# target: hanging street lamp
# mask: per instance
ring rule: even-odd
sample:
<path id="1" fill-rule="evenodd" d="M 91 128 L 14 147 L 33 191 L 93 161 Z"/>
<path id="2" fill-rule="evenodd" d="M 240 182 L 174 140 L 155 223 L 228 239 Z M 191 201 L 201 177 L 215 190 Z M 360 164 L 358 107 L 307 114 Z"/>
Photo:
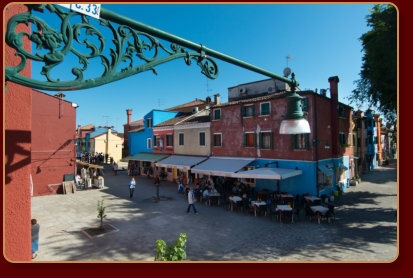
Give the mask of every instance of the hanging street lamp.
<path id="1" fill-rule="evenodd" d="M 161 30 L 116 13 L 102 7 L 98 16 L 94 16 L 99 22 L 101 27 L 107 29 L 106 33 L 101 32 L 86 15 L 51 4 L 27 4 L 28 12 L 15 15 L 7 23 L 5 41 L 8 46 L 16 50 L 16 54 L 21 58 L 20 64 L 13 67 L 5 66 L 5 73 L 6 89 L 8 81 L 29 87 L 42 90 L 61 91 L 86 89 L 101 86 L 146 71 L 151 71 L 156 74 L 155 66 L 177 59 L 183 59 L 187 65 L 195 64 L 201 68 L 201 73 L 211 79 L 218 78 L 218 66 L 212 57 L 261 74 L 289 84 L 291 88 L 291 92 L 287 98 L 287 111 L 280 128 L 280 134 L 287 134 L 310 133 L 310 127 L 304 116 L 301 106 L 301 97 L 295 92 L 298 84 L 293 73 L 292 79 L 278 75 L 235 58 Z M 67 55 L 73 55 L 77 57 L 81 65 L 71 69 L 74 78 L 70 80 L 62 80 L 52 77 L 52 71 L 62 64 Z M 39 80 L 19 74 L 29 64 L 28 60 L 44 63 L 41 73 L 47 80 Z M 51 27 L 49 23 L 34 14 L 35 11 L 43 12 L 46 10 L 57 15 L 61 21 L 60 31 Z M 100 60 L 104 70 L 102 74 L 85 79 L 85 74 L 92 59 Z M 17 25 L 30 23 L 38 28 L 30 34 L 16 32 Z M 37 49 L 43 49 L 43 53 L 32 53 L 23 48 L 23 38 L 29 39 Z M 79 49 L 75 49 L 80 44 L 90 50 L 89 54 Z M 106 45 L 108 41 L 112 41 L 116 48 L 110 48 Z M 158 40 L 160 39 L 170 42 L 169 48 Z M 74 24 L 71 20 L 80 16 L 80 22 Z M 86 39 L 82 40 L 80 34 L 84 31 Z M 113 35 L 112 40 L 106 36 L 108 32 Z M 92 36 L 96 40 L 89 40 L 87 36 Z M 125 66 L 126 61 L 131 62 Z M 153 54 L 148 54 L 148 49 Z"/>

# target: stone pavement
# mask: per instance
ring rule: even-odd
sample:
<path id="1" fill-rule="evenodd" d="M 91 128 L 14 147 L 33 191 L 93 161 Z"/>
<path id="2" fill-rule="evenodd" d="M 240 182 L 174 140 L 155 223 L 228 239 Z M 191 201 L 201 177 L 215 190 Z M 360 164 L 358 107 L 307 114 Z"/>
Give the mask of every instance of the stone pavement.
<path id="1" fill-rule="evenodd" d="M 155 256 L 155 241 L 162 238 L 169 245 L 182 233 L 187 233 L 187 250 L 188 260 L 197 261 L 390 261 L 397 257 L 397 224 L 395 214 L 397 206 L 397 185 L 396 162 L 362 176 L 362 183 L 350 189 L 337 200 L 336 221 L 331 224 L 323 223 L 319 225 L 304 219 L 303 215 L 294 224 L 284 224 L 273 221 L 268 217 L 258 217 L 230 211 L 221 207 L 210 207 L 196 202 L 199 215 L 186 214 L 187 203 L 183 195 L 177 193 L 177 185 L 167 182 L 162 182 L 160 190 L 161 196 L 172 198 L 158 203 L 151 203 L 151 197 L 155 195 L 155 188 L 152 184 L 152 180 L 145 177 L 136 177 L 137 185 L 133 199 L 129 199 L 128 176 L 123 170 L 116 176 L 105 170 L 105 188 L 77 192 L 71 195 L 57 195 L 37 197 L 32 198 L 32 218 L 36 218 L 41 225 L 38 257 L 34 261 L 153 261 Z M 105 199 L 107 217 L 104 221 L 116 227 L 118 231 L 91 238 L 86 237 L 80 230 L 98 226 L 97 209 L 97 200 Z"/>

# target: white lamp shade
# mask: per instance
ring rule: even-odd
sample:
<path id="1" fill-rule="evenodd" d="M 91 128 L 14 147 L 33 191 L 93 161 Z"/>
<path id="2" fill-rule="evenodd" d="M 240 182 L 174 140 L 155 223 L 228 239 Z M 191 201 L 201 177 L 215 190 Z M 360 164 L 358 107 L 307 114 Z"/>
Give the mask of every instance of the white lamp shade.
<path id="1" fill-rule="evenodd" d="M 309 133 L 311 132 L 310 127 L 310 126 L 307 120 L 303 118 L 304 119 L 295 119 L 283 120 L 281 123 L 280 130 L 280 134 L 298 134 Z"/>

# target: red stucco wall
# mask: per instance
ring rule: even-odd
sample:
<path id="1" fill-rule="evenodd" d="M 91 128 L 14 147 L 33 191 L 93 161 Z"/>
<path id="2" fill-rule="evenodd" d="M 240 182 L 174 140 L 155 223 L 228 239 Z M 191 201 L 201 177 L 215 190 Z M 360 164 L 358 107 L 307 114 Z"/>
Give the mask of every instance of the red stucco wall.
<path id="1" fill-rule="evenodd" d="M 31 234 L 30 221 L 31 217 L 30 176 L 31 117 L 31 89 L 9 82 L 7 84 L 7 92 L 3 94 L 5 106 L 5 124 L 4 128 L 5 132 L 5 170 L 4 203 L 4 254 L 6 259 L 13 261 L 31 261 Z M 20 63 L 20 58 L 14 55 L 15 51 L 5 45 L 5 62 L 6 66 L 14 66 Z M 5 12 L 5 24 L 14 15 L 19 13 L 26 12 L 27 8 L 22 5 L 9 5 Z M 22 24 L 16 28 L 16 32 L 25 32 L 30 33 L 30 27 Z M 27 76 L 31 76 L 31 64 L 29 61 L 27 66 L 20 74 Z M 25 39 L 24 46 L 27 51 L 31 53 L 31 44 Z"/>
<path id="2" fill-rule="evenodd" d="M 280 135 L 279 129 L 286 107 L 285 97 L 269 100 L 271 109 L 271 115 L 267 116 L 261 116 L 257 115 L 251 118 L 242 118 L 241 105 L 237 105 L 218 107 L 216 108 L 221 108 L 221 120 L 211 122 L 211 137 L 216 133 L 222 133 L 222 147 L 211 146 L 211 150 L 212 156 L 245 157 L 267 158 L 312 161 L 312 146 L 307 150 L 295 150 L 291 149 L 291 135 Z M 252 147 L 243 147 L 243 133 L 254 131 L 258 133 L 258 125 L 260 131 L 273 131 L 273 137 L 274 147 L 271 151 Z M 258 101 L 255 105 L 256 114 L 259 114 L 260 108 L 260 104 Z M 307 117 L 311 127 L 313 122 L 311 112 Z M 311 133 L 310 135 L 310 143 L 313 139 Z"/>
<path id="3" fill-rule="evenodd" d="M 48 94 L 33 90 L 32 99 L 32 135 L 31 168 L 33 183 L 33 196 L 54 194 L 57 187 L 48 187 L 49 184 L 55 184 L 62 183 L 64 174 L 75 173 L 75 147 L 74 145 L 76 133 L 76 109 L 72 107 L 72 103 L 55 97 Z"/>
<path id="4" fill-rule="evenodd" d="M 168 129 L 170 130 L 165 130 L 153 131 L 153 135 L 159 135 L 161 140 L 163 140 L 163 150 L 160 149 L 162 148 L 155 146 L 153 146 L 153 153 L 158 153 L 173 154 L 174 150 L 173 145 L 168 147 L 166 145 L 166 135 L 168 134 L 172 134 L 172 137 L 174 133 L 173 129 Z"/>

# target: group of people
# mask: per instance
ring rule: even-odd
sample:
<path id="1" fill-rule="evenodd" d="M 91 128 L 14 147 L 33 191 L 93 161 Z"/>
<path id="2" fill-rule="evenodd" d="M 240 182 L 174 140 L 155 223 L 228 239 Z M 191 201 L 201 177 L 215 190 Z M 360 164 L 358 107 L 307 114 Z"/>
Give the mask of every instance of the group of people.
<path id="1" fill-rule="evenodd" d="M 113 158 L 108 156 L 108 154 L 104 154 L 103 152 L 99 153 L 91 153 L 85 152 L 87 153 L 81 153 L 80 156 L 80 160 L 91 164 L 100 164 L 107 163 L 105 164 L 111 163 L 113 162 Z"/>
<path id="2" fill-rule="evenodd" d="M 98 169 L 90 167 L 88 170 L 85 166 L 80 169 L 80 176 L 78 173 L 75 178 L 77 188 L 80 189 L 86 189 L 92 185 L 97 183 L 100 176 L 104 176 L 103 169 Z M 88 184 L 88 178 L 90 178 L 90 183 L 92 184 Z"/>

